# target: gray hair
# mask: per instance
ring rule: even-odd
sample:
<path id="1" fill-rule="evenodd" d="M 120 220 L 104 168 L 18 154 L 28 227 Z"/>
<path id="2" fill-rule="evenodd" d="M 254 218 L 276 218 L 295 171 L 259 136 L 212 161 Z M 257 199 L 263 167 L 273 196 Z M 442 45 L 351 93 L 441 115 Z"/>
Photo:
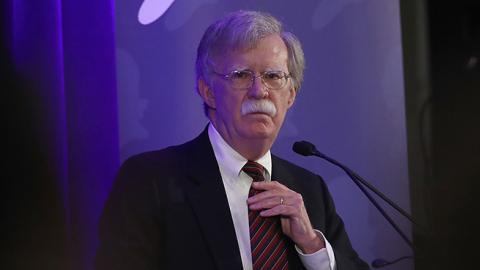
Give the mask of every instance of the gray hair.
<path id="1" fill-rule="evenodd" d="M 241 10 L 230 13 L 215 22 L 208 27 L 203 36 L 197 49 L 196 72 L 197 85 L 199 79 L 203 78 L 206 84 L 210 84 L 208 68 L 214 57 L 230 51 L 235 50 L 247 50 L 255 47 L 260 40 L 272 34 L 278 34 L 284 42 L 288 51 L 288 67 L 295 90 L 299 89 L 303 80 L 303 73 L 305 66 L 304 54 L 300 43 L 294 34 L 283 30 L 281 22 L 269 14 L 255 11 L 243 11 Z"/>

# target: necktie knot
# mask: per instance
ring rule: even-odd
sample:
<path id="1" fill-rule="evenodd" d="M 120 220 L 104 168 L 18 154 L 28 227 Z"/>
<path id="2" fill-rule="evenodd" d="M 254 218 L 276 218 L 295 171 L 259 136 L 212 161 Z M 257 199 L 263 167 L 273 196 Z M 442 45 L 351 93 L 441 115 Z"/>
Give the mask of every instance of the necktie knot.
<path id="1" fill-rule="evenodd" d="M 260 164 L 254 161 L 250 161 L 250 159 L 244 166 L 242 169 L 244 172 L 252 178 L 254 182 L 260 181 L 264 181 L 265 179 L 265 168 Z"/>

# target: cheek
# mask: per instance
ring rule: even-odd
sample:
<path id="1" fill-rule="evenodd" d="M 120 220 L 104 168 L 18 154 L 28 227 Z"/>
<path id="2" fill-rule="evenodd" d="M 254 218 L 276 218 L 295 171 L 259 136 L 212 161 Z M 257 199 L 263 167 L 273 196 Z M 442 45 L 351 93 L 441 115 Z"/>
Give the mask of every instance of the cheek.
<path id="1" fill-rule="evenodd" d="M 282 111 L 280 112 L 285 113 L 287 111 L 290 106 L 290 102 L 288 97 L 281 97 L 281 98 L 277 100 L 276 104 L 277 106 L 277 110 Z"/>
<path id="2" fill-rule="evenodd" d="M 277 110 L 277 114 L 275 118 L 276 122 L 281 121 L 283 121 L 287 112 L 291 106 L 292 104 L 287 97 L 286 97 L 279 100 L 275 103 Z"/>
<path id="3" fill-rule="evenodd" d="M 230 118 L 234 117 L 238 117 L 240 114 L 240 110 L 242 102 L 242 98 L 234 95 L 220 95 L 218 100 L 217 101 L 217 106 L 218 106 L 217 110 L 221 110 L 222 111 L 224 115 L 226 115 Z"/>

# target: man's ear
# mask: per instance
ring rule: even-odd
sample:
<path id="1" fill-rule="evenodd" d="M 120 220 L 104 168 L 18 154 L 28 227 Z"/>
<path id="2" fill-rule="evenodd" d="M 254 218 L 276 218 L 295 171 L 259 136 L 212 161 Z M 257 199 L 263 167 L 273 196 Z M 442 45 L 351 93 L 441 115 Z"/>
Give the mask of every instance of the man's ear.
<path id="1" fill-rule="evenodd" d="M 297 88 L 296 90 L 293 86 L 289 89 L 289 96 L 287 101 L 288 107 L 289 108 L 293 105 L 296 97 L 297 92 Z"/>
<path id="2" fill-rule="evenodd" d="M 211 88 L 205 81 L 202 76 L 200 79 L 199 77 L 197 84 L 198 88 L 198 92 L 199 94 L 202 98 L 205 103 L 211 108 L 216 108 L 215 101 L 215 97 L 213 92 Z"/>

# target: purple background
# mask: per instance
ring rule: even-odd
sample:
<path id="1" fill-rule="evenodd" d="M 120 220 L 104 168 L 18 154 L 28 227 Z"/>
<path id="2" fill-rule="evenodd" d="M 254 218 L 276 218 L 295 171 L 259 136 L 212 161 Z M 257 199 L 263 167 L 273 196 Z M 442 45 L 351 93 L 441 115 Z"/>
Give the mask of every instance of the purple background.
<path id="1" fill-rule="evenodd" d="M 176 0 L 164 15 L 146 26 L 138 22 L 138 13 L 143 1 L 75 0 L 6 0 L 0 2 L 2 39 L 0 55 L 5 140 L 2 187 L 2 254 L 6 254 L 0 269 L 90 269 L 98 242 L 98 219 L 120 163 L 130 155 L 185 142 L 198 134 L 208 123 L 202 112 L 202 103 L 195 91 L 194 68 L 196 47 L 204 30 L 212 22 L 229 11 L 247 9 L 268 11 L 284 22 L 287 29 L 295 33 L 303 43 L 307 62 L 305 81 L 273 149 L 274 153 L 301 165 L 323 176 L 327 182 L 354 246 L 367 262 L 379 257 L 390 259 L 413 253 L 409 248 L 341 170 L 321 160 L 298 156 L 291 151 L 291 144 L 298 140 L 309 140 L 316 144 L 318 149 L 354 169 L 405 209 L 409 209 L 403 75 L 399 1 L 365 0 L 281 1 L 266 0 L 258 1 Z M 413 261 L 403 261 L 388 269 L 413 269 Z M 393 215 L 404 231 L 411 231 L 406 220 Z"/>
<path id="2" fill-rule="evenodd" d="M 160 18 L 147 25 L 140 24 L 137 17 L 141 1 L 116 1 L 117 76 L 121 161 L 133 154 L 184 142 L 196 136 L 204 127 L 207 121 L 202 112 L 201 99 L 195 92 L 194 69 L 196 47 L 204 31 L 209 24 L 227 12 L 239 9 L 250 9 L 270 12 L 284 22 L 286 29 L 296 34 L 303 44 L 307 63 L 304 82 L 294 106 L 290 111 L 272 151 L 323 176 L 327 182 L 354 246 L 367 262 L 379 257 L 390 259 L 412 254 L 410 249 L 342 171 L 319 159 L 300 157 L 291 151 L 291 144 L 298 140 L 308 140 L 316 144 L 319 150 L 352 168 L 404 208 L 409 210 L 409 193 L 407 159 L 399 1 L 366 0 L 282 1 L 254 1 L 176 0 Z M 388 269 L 413 269 L 413 261 L 403 261 Z M 407 221 L 393 214 L 403 230 L 409 232 L 410 227 Z"/>

